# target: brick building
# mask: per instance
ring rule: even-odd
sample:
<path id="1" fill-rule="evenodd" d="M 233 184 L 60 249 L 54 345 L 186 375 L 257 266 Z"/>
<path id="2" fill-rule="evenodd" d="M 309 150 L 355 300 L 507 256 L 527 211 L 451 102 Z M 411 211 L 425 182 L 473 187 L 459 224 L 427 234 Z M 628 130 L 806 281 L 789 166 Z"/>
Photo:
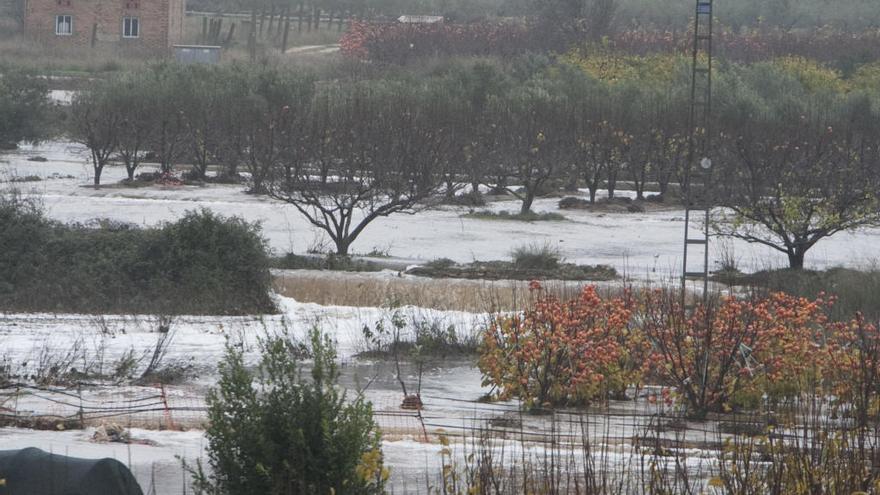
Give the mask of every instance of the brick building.
<path id="1" fill-rule="evenodd" d="M 109 47 L 140 52 L 162 52 L 183 41 L 185 6 L 185 0 L 25 0 L 24 31 L 29 38 L 53 47 L 105 48 Z"/>

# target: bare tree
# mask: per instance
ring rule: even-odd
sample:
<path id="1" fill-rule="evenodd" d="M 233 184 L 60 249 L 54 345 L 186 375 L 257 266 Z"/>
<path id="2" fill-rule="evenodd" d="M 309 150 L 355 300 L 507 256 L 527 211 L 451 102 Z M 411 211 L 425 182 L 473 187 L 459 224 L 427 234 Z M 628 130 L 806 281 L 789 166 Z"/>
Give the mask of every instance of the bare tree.
<path id="1" fill-rule="evenodd" d="M 154 124 L 151 118 L 151 109 L 149 92 L 151 88 L 148 82 L 142 81 L 138 75 L 127 75 L 115 81 L 117 88 L 117 95 L 124 95 L 117 105 L 124 111 L 119 126 L 119 136 L 118 157 L 123 163 L 126 169 L 128 180 L 134 180 L 136 171 L 143 159 L 147 145 L 151 140 Z"/>
<path id="2" fill-rule="evenodd" d="M 159 65 L 146 75 L 153 90 L 148 93 L 150 97 L 151 117 L 153 128 L 148 145 L 149 151 L 155 154 L 163 173 L 171 172 L 184 144 L 185 132 L 184 105 L 188 87 L 188 74 L 170 65 Z"/>
<path id="3" fill-rule="evenodd" d="M 436 117 L 443 105 L 443 97 L 421 88 L 407 87 L 400 83 L 356 83 L 328 83 L 315 98 L 305 127 L 310 134 L 307 139 L 300 140 L 300 149 L 288 149 L 284 162 L 273 167 L 268 186 L 270 196 L 291 204 L 315 226 L 326 232 L 335 245 L 337 254 L 347 255 L 353 242 L 373 220 L 396 213 L 413 211 L 419 203 L 438 193 L 442 182 L 450 131 Z M 325 174 L 321 167 L 330 164 Z"/>
<path id="4" fill-rule="evenodd" d="M 599 41 L 606 35 L 610 34 L 618 6 L 618 0 L 587 0 L 588 4 L 586 7 L 585 18 L 587 22 L 587 33 L 593 41 Z"/>
<path id="5" fill-rule="evenodd" d="M 816 98 L 801 104 L 784 103 L 785 108 L 771 108 L 764 112 L 728 116 L 723 137 L 724 158 L 721 175 L 717 180 L 719 200 L 734 212 L 734 219 L 717 224 L 719 233 L 770 247 L 787 255 L 791 269 L 803 269 L 805 255 L 818 241 L 837 233 L 880 222 L 880 205 L 878 173 L 878 135 L 876 111 L 868 98 L 855 96 L 846 102 Z"/>
<path id="6" fill-rule="evenodd" d="M 521 214 L 528 214 L 535 199 L 550 181 L 558 176 L 570 162 L 571 135 L 569 130 L 572 124 L 569 113 L 565 111 L 567 100 L 552 81 L 541 79 L 527 84 L 496 100 L 493 115 L 496 120 L 496 142 L 502 163 L 509 177 L 520 189 L 510 187 L 506 189 L 521 201 Z"/>
<path id="7" fill-rule="evenodd" d="M 99 186 L 103 170 L 117 149 L 120 135 L 119 128 L 122 118 L 119 109 L 108 96 L 108 92 L 104 87 L 78 94 L 73 100 L 71 107 L 71 135 L 73 140 L 86 146 L 89 150 L 94 174 L 93 179 L 95 188 Z"/>
<path id="8" fill-rule="evenodd" d="M 230 136 L 224 145 L 229 148 L 226 152 L 228 161 L 236 160 L 245 165 L 251 174 L 251 192 L 266 193 L 273 175 L 278 176 L 280 170 L 284 170 L 285 181 L 289 182 L 294 170 L 300 166 L 300 161 L 306 158 L 304 146 L 321 147 L 327 136 L 320 137 L 314 112 L 313 99 L 315 84 L 312 78 L 299 76 L 282 71 L 264 70 L 253 75 L 247 83 L 249 93 L 233 107 L 239 110 L 233 114 L 227 112 L 227 117 L 233 119 L 227 126 Z"/>

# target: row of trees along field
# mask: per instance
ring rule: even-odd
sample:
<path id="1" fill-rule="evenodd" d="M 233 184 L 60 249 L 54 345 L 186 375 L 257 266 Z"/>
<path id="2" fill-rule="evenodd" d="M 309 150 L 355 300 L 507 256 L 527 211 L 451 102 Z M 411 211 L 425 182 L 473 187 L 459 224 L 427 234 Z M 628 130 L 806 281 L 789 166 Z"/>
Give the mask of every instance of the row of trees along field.
<path id="1" fill-rule="evenodd" d="M 508 63 L 486 60 L 452 62 L 430 70 L 426 76 L 402 75 L 328 77 L 271 68 L 161 66 L 116 77 L 76 96 L 72 106 L 70 135 L 90 148 L 97 187 L 103 168 L 116 159 L 124 164 L 132 180 L 141 162 L 150 156 L 165 173 L 186 162 L 191 179 L 205 179 L 213 166 L 219 177 L 238 178 L 240 170 L 249 173 L 251 190 L 293 204 L 311 223 L 327 232 L 342 255 L 372 219 L 425 205 L 430 199 L 467 190 L 468 200 L 477 203 L 481 184 L 518 197 L 522 213 L 529 213 L 535 197 L 562 188 L 587 187 L 592 202 L 602 188 L 613 198 L 620 181 L 627 180 L 639 199 L 647 199 L 649 187 L 656 191 L 655 201 L 669 200 L 688 169 L 687 61 L 673 57 L 570 54 L 558 61 L 532 55 Z M 713 127 L 716 203 L 729 207 L 736 215 L 718 226 L 724 233 L 770 246 L 787 254 L 792 267 L 802 268 L 805 252 L 822 237 L 878 221 L 877 187 L 880 180 L 880 66 L 864 66 L 848 78 L 805 59 L 789 58 L 749 65 L 721 65 L 716 76 L 716 118 Z"/>
<path id="2" fill-rule="evenodd" d="M 358 17 L 396 17 L 402 14 L 425 14 L 442 15 L 454 21 L 508 17 L 528 17 L 543 18 L 560 24 L 599 21 L 602 25 L 626 27 L 636 24 L 668 28 L 685 29 L 689 18 L 693 13 L 693 3 L 678 0 L 246 0 L 192 0 L 187 3 L 189 9 L 206 12 L 248 12 L 253 9 L 268 13 L 272 11 L 311 12 L 337 13 Z M 875 27 L 880 23 L 880 15 L 871 0 L 838 0 L 834 2 L 823 0 L 738 0 L 726 2 L 718 14 L 724 23 L 735 27 L 756 26 L 779 26 L 788 29 L 831 25 L 856 29 Z"/>

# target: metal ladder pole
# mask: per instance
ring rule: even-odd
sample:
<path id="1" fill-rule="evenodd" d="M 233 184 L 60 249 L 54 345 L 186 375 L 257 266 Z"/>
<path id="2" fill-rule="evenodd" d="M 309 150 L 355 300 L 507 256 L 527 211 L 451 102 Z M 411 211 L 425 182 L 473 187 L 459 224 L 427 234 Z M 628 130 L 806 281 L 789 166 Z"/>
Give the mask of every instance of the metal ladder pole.
<path id="1" fill-rule="evenodd" d="M 700 172 L 702 161 L 708 159 L 710 155 L 711 136 L 712 66 L 713 0 L 696 0 L 692 60 L 692 77 L 689 119 L 689 145 L 687 163 L 684 175 L 684 182 L 681 186 L 685 194 L 685 220 L 681 294 L 682 306 L 686 306 L 687 280 L 702 280 L 704 304 L 708 299 L 709 255 L 709 226 L 711 205 L 708 198 L 709 178 L 709 169 Z M 688 271 L 689 250 L 691 246 L 703 246 L 703 265 L 701 271 Z M 691 237 L 690 223 L 695 212 L 703 212 L 704 224 L 701 233 L 703 237 Z M 696 171 L 702 178 L 702 197 L 695 197 L 692 181 Z"/>

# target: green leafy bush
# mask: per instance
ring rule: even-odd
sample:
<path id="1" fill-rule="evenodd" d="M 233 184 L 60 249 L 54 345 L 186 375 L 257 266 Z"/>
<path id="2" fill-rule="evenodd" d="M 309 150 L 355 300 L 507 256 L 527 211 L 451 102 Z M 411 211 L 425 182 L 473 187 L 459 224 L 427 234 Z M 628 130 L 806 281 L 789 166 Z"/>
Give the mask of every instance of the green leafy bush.
<path id="1" fill-rule="evenodd" d="M 87 224 L 65 225 L 46 219 L 37 203 L 15 194 L 0 196 L 0 310 L 96 313 L 245 314 L 275 311 L 269 294 L 271 282 L 265 245 L 257 226 L 236 218 L 224 218 L 205 210 L 187 213 L 180 221 L 154 229 L 144 229 L 109 221 L 94 221 Z"/>
<path id="2" fill-rule="evenodd" d="M 560 214 L 552 212 L 538 213 L 531 212 L 525 213 L 513 213 L 503 210 L 497 213 L 490 210 L 483 210 L 479 211 L 472 211 L 462 216 L 468 218 L 484 220 L 506 220 L 532 222 L 541 221 L 567 221 L 566 217 Z"/>
<path id="3" fill-rule="evenodd" d="M 219 387 L 209 392 L 207 399 L 210 423 L 207 432 L 210 475 L 206 474 L 199 463 L 193 470 L 196 493 L 222 493 L 228 495 L 259 494 L 361 494 L 382 493 L 389 472 L 383 467 L 377 428 L 373 420 L 371 404 L 359 396 L 351 402 L 339 391 L 335 349 L 330 339 L 314 329 L 311 334 L 311 350 L 314 360 L 308 379 L 296 357 L 297 352 L 286 339 L 272 339 L 264 342 L 262 360 L 255 372 L 245 367 L 241 351 L 230 346 L 220 368 Z"/>
<path id="4" fill-rule="evenodd" d="M 5 67 L 0 67 L 0 150 L 13 148 L 21 141 L 36 141 L 45 136 L 49 113 L 48 89 L 45 80 L 19 70 L 11 70 Z"/>
<path id="5" fill-rule="evenodd" d="M 381 271 L 382 267 L 378 264 L 371 261 L 356 259 L 349 256 L 330 253 L 325 256 L 319 256 L 299 255 L 292 253 L 288 253 L 283 256 L 271 259 L 271 265 L 273 268 L 293 270 L 301 269 L 316 270 L 344 271 L 359 272 L 372 272 Z"/>
<path id="6" fill-rule="evenodd" d="M 718 278 L 732 285 L 746 286 L 758 293 L 781 292 L 813 299 L 825 294 L 836 297 L 836 302 L 831 309 L 830 316 L 836 320 L 848 320 L 857 312 L 861 313 L 870 320 L 880 320 L 880 269 L 874 267 L 864 270 L 856 270 L 840 267 L 836 267 L 821 271 L 785 269 L 762 271 L 751 274 L 742 274 Z"/>

